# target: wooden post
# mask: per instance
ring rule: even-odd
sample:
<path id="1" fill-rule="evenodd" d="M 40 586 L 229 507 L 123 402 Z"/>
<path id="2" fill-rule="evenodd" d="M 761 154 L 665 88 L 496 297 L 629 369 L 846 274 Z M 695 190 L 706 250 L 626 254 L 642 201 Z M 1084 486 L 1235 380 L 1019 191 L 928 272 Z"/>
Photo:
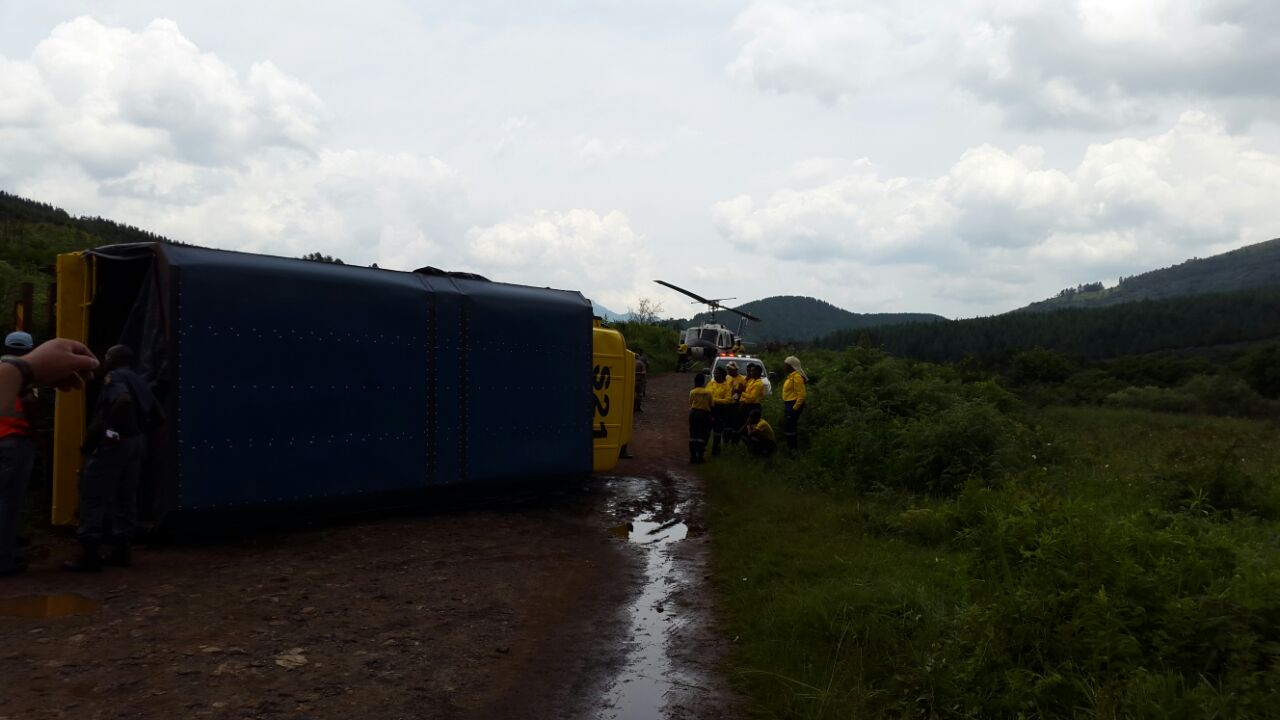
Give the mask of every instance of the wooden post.
<path id="1" fill-rule="evenodd" d="M 15 302 L 13 330 L 30 332 L 31 322 L 31 312 L 34 302 L 34 287 L 32 283 L 21 283 L 19 290 L 19 299 Z"/>
<path id="2" fill-rule="evenodd" d="M 48 284 L 48 292 L 46 300 L 46 326 L 45 333 L 42 340 L 46 340 L 57 336 L 57 303 L 56 299 L 57 291 L 57 283 L 53 282 Z"/>

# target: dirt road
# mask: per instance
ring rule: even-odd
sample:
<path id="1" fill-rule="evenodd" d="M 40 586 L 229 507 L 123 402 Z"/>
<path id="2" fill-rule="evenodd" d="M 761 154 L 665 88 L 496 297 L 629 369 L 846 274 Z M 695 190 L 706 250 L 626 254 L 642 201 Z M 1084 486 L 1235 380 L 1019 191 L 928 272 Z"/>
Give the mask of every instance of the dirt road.
<path id="1" fill-rule="evenodd" d="M 529 500 L 452 499 L 447 507 L 284 532 L 247 531 L 230 539 L 140 548 L 134 567 L 83 576 L 56 570 L 75 550 L 66 535 L 41 533 L 31 548 L 37 560 L 27 575 L 0 580 L 0 600 L 0 718 L 296 718 L 728 718 L 741 716 L 717 669 L 724 647 L 713 627 L 709 597 L 702 585 L 707 549 L 699 482 L 685 466 L 687 374 L 654 378 L 634 442 L 635 459 L 622 462 L 618 476 L 580 482 Z M 80 595 L 78 609 L 41 597 Z M 59 617 L 5 617 L 48 614 L 69 608 L 85 613 Z"/>

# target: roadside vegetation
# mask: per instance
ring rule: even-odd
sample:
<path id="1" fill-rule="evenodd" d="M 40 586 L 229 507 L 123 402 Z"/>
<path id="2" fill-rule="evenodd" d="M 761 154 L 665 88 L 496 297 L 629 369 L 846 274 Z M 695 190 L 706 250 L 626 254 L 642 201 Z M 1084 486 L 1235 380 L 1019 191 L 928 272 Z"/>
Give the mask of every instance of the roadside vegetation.
<path id="1" fill-rule="evenodd" d="M 893 358 L 875 349 L 804 352 L 812 403 L 801 424 L 808 444 L 799 460 L 780 456 L 762 464 L 734 454 L 705 465 L 714 531 L 716 588 L 733 648 L 732 673 L 765 717 L 812 718 L 886 717 L 1148 717 L 1272 717 L 1280 696 L 1280 430 L 1270 417 L 1274 393 L 1264 391 L 1271 347 L 1221 362 L 1137 357 L 1105 366 L 1085 365 L 1036 350 L 996 367 L 944 366 Z M 781 413 L 776 392 L 765 414 L 776 425 Z"/>
<path id="2" fill-rule="evenodd" d="M 637 353 L 644 352 L 649 362 L 648 373 L 673 372 L 676 366 L 676 352 L 680 342 L 680 333 L 675 329 L 666 325 L 632 321 L 634 322 L 611 322 L 608 326 L 622 333 L 630 350 Z"/>

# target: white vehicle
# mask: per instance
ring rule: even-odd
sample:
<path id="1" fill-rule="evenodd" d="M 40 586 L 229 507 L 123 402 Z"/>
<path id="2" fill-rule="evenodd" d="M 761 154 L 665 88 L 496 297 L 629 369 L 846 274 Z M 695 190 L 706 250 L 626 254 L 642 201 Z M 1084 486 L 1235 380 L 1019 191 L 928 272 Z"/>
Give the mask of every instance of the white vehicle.
<path id="1" fill-rule="evenodd" d="M 765 395 L 769 397 L 772 393 L 772 384 L 765 363 L 759 358 L 749 356 L 726 354 L 717 356 L 710 369 L 712 379 L 716 368 L 727 366 L 729 362 L 735 362 L 741 375 L 746 376 L 748 366 L 752 364 L 760 365 L 762 372 L 762 378 L 765 388 Z"/>

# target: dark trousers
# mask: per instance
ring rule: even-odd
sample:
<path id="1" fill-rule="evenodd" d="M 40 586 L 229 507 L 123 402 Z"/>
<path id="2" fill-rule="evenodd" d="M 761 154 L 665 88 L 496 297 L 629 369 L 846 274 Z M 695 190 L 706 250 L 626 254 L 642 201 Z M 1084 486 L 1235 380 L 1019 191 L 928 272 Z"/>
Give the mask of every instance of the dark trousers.
<path id="1" fill-rule="evenodd" d="M 104 539 L 117 543 L 127 543 L 134 535 L 137 513 L 137 491 L 145 444 L 142 436 L 122 438 L 118 441 L 104 440 L 94 452 L 87 457 L 81 473 L 78 538 L 84 542 L 101 543 Z"/>
<path id="2" fill-rule="evenodd" d="M 745 423 L 745 416 L 743 415 L 741 406 L 738 401 L 726 406 L 724 422 L 725 422 L 723 434 L 725 443 L 732 445 L 737 444 L 740 439 L 740 432 Z"/>
<path id="3" fill-rule="evenodd" d="M 713 424 L 712 429 L 712 454 L 716 455 L 720 454 L 722 442 L 729 442 L 728 433 L 736 430 L 731 427 L 735 409 L 734 405 L 715 405 L 712 411 Z"/>
<path id="4" fill-rule="evenodd" d="M 30 438 L 19 435 L 10 435 L 0 438 L 0 572 L 12 570 L 16 562 L 18 528 L 34 460 L 34 448 Z"/>
<path id="5" fill-rule="evenodd" d="M 753 456 L 768 457 L 772 455 L 776 448 L 776 442 L 771 439 L 757 435 L 744 435 L 744 441 L 749 451 Z"/>
<path id="6" fill-rule="evenodd" d="M 689 415 L 690 438 L 689 443 L 691 461 L 700 461 L 704 458 L 705 448 L 711 434 L 713 422 L 711 411 L 692 409 Z"/>
<path id="7" fill-rule="evenodd" d="M 785 403 L 783 420 L 781 427 L 785 440 L 789 449 L 793 452 L 798 451 L 798 420 L 804 408 L 794 408 L 794 401 L 789 401 Z"/>

